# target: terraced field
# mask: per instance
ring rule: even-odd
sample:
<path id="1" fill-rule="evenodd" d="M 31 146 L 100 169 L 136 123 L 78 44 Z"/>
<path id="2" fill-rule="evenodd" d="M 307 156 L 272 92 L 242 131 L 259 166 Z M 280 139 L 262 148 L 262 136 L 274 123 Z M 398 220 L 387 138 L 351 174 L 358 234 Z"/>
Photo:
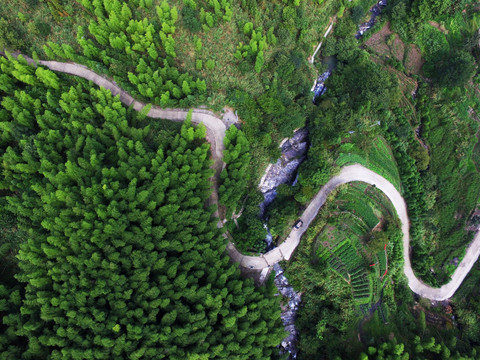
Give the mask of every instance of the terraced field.
<path id="1" fill-rule="evenodd" d="M 380 236 L 383 224 L 391 220 L 394 213 L 391 204 L 384 194 L 375 188 L 364 183 L 351 183 L 342 187 L 333 202 L 328 205 L 329 209 L 326 224 L 319 232 L 315 238 L 315 255 L 319 261 L 326 262 L 332 270 L 351 286 L 352 294 L 355 304 L 359 306 L 361 312 L 378 302 L 383 287 L 388 279 L 387 264 L 387 249 L 385 244 L 379 243 L 384 238 Z M 379 251 L 373 251 L 372 248 L 380 247 Z"/>

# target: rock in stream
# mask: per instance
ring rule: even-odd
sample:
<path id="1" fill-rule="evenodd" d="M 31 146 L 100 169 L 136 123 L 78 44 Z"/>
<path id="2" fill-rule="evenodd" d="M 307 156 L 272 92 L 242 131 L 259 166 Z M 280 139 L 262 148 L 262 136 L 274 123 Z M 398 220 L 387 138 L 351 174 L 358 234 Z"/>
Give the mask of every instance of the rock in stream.
<path id="1" fill-rule="evenodd" d="M 260 209 L 260 217 L 265 218 L 265 211 L 267 206 L 272 203 L 277 194 L 276 191 L 278 185 L 288 183 L 295 184 L 297 179 L 295 175 L 299 165 L 305 159 L 308 148 L 308 131 L 305 129 L 298 129 L 291 138 L 286 139 L 281 143 L 282 154 L 275 164 L 269 166 L 260 182 L 259 187 L 264 196 L 264 201 L 259 205 Z M 296 313 L 299 307 L 301 300 L 300 294 L 298 294 L 294 291 L 293 287 L 289 285 L 288 280 L 283 273 L 283 269 L 276 263 L 273 269 L 275 273 L 275 283 L 280 294 L 287 300 L 287 304 L 282 307 L 282 313 L 281 317 L 284 324 L 285 329 L 289 334 L 282 342 L 279 347 L 281 354 L 290 353 L 289 358 L 294 360 L 297 356 L 297 350 L 295 346 L 298 334 L 295 327 L 295 323 Z M 264 225 L 268 232 L 265 241 L 267 245 L 267 251 L 273 249 L 275 246 L 267 223 Z"/>
<path id="2" fill-rule="evenodd" d="M 283 141 L 281 145 L 282 154 L 275 164 L 270 164 L 260 182 L 259 187 L 264 196 L 264 200 L 260 205 L 260 217 L 264 217 L 266 207 L 271 204 L 276 196 L 276 188 L 281 184 L 291 183 L 295 179 L 295 175 L 299 165 L 305 158 L 308 147 L 308 131 L 304 128 L 303 128 L 296 131 L 292 137 Z"/>
<path id="3" fill-rule="evenodd" d="M 299 308 L 301 301 L 301 295 L 295 292 L 292 286 L 289 285 L 288 280 L 283 274 L 283 270 L 279 264 L 275 264 L 274 267 L 275 277 L 274 281 L 280 293 L 288 302 L 286 306 L 282 307 L 282 313 L 281 317 L 284 324 L 285 329 L 289 334 L 282 342 L 280 346 L 280 353 L 282 354 L 289 353 L 291 359 L 295 359 L 297 356 L 297 350 L 295 345 L 298 335 L 295 325 L 296 314 Z"/>

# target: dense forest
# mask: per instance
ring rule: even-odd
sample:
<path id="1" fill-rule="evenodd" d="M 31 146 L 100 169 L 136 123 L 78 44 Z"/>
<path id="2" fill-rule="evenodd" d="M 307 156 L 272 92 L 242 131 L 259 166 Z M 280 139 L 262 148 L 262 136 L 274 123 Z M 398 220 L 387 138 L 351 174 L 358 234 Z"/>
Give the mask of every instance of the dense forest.
<path id="1" fill-rule="evenodd" d="M 284 334 L 280 316 L 285 300 L 278 296 L 271 277 L 260 287 L 242 274 L 225 253 L 227 237 L 246 255 L 265 252 L 266 221 L 276 244 L 280 243 L 318 190 L 344 165 L 359 163 L 382 175 L 401 192 L 407 204 L 410 223 L 412 265 L 417 276 L 434 287 L 447 283 L 478 227 L 477 207 L 480 194 L 480 146 L 478 140 L 480 101 L 480 8 L 473 0 L 388 0 L 374 26 L 360 37 L 354 35 L 369 18 L 376 0 L 17 0 L 0 0 L 0 253 L 0 359 L 208 359 L 277 359 Z M 309 229 L 292 259 L 283 265 L 296 290 L 303 294 L 297 319 L 299 359 L 476 359 L 480 350 L 478 263 L 450 301 L 435 304 L 412 293 L 403 274 L 402 242 L 394 209 L 379 191 L 363 184 L 353 184 L 336 190 Z M 138 112 L 90 81 L 56 72 L 38 64 L 38 59 L 75 62 L 111 80 L 138 100 L 164 108 L 207 108 L 219 116 L 232 108 L 240 120 L 225 132 L 222 168 L 218 180 L 218 210 L 212 200 L 212 156 L 203 125 L 193 126 L 190 114 L 182 124 L 147 117 L 149 106 Z M 298 169 L 296 185 L 282 184 L 276 189 L 277 195 L 261 219 L 258 204 L 264 199 L 257 186 L 267 166 L 280 157 L 279 143 L 303 126 L 309 131 L 307 156 Z M 327 91 L 313 102 L 312 83 L 328 69 L 332 73 L 325 83 Z M 321 40 L 320 50 L 314 60 L 311 56 Z M 34 58 L 32 65 L 20 53 Z"/>
<path id="2" fill-rule="evenodd" d="M 203 207 L 211 191 L 208 179 L 212 175 L 204 127 L 194 128 L 187 119 L 177 134 L 151 126 L 142 115 L 127 109 L 107 91 L 93 88 L 85 81 L 63 79 L 46 69 L 29 67 L 23 60 L 2 59 L 2 146 L 4 212 L 18 221 L 9 226 L 18 233 L 17 240 L 10 241 L 11 250 L 18 244 L 18 272 L 14 279 L 2 279 L 2 309 L 6 331 L 2 337 L 2 358 L 140 358 L 145 357 L 168 358 L 215 355 L 221 357 L 268 358 L 283 334 L 279 322 L 280 311 L 277 300 L 269 295 L 270 287 L 254 289 L 252 281 L 241 279 L 238 271 L 223 253 L 225 245 L 212 215 L 213 209 Z"/>

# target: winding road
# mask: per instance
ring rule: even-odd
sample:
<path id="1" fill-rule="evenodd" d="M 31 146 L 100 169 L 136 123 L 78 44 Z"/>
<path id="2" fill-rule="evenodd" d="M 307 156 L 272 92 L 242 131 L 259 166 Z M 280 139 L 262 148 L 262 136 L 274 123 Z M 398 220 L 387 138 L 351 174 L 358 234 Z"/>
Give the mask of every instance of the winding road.
<path id="1" fill-rule="evenodd" d="M 227 245 L 227 251 L 231 258 L 245 268 L 262 270 L 267 269 L 282 260 L 289 260 L 304 234 L 331 192 L 340 185 L 350 182 L 359 181 L 373 185 L 385 193 L 394 206 L 400 219 L 403 234 L 404 264 L 404 270 L 410 289 L 421 296 L 433 300 L 445 300 L 451 297 L 461 284 L 477 260 L 480 254 L 480 232 L 476 233 L 473 241 L 469 246 L 463 259 L 452 276 L 451 281 L 439 288 L 433 288 L 427 285 L 415 276 L 411 266 L 410 251 L 409 222 L 406 203 L 401 195 L 390 182 L 378 174 L 356 163 L 356 165 L 343 167 L 338 175 L 334 176 L 321 188 L 300 217 L 303 221 L 303 226 L 298 229 L 293 229 L 283 243 L 276 248 L 260 256 L 246 256 L 240 253 L 231 242 Z M 33 59 L 23 56 L 30 64 L 41 65 L 51 70 L 76 76 L 89 80 L 99 86 L 111 91 L 114 96 L 118 95 L 121 102 L 127 106 L 131 106 L 137 111 L 142 110 L 145 104 L 136 100 L 115 83 L 79 64 L 40 60 L 36 62 Z M 213 192 L 210 202 L 218 203 L 217 180 L 223 164 L 223 140 L 228 122 L 217 117 L 212 112 L 202 109 L 193 109 L 192 122 L 197 124 L 203 123 L 207 130 L 207 140 L 211 144 L 215 175 L 212 179 Z M 147 116 L 154 118 L 160 118 L 180 122 L 186 119 L 188 110 L 182 109 L 162 109 L 153 105 Z"/>

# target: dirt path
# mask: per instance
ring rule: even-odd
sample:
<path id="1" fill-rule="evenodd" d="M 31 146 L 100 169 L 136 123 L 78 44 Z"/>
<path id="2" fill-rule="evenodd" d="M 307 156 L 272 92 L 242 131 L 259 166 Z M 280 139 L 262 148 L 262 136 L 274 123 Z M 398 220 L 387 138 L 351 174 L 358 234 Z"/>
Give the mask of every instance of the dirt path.
<path id="1" fill-rule="evenodd" d="M 260 256 L 246 256 L 240 253 L 231 241 L 227 246 L 227 250 L 233 261 L 239 262 L 242 267 L 261 270 L 268 268 L 282 260 L 289 260 L 299 243 L 301 238 L 325 202 L 328 195 L 338 186 L 353 181 L 361 181 L 375 186 L 386 194 L 394 206 L 402 224 L 404 255 L 404 270 L 411 290 L 423 297 L 434 300 L 444 300 L 450 298 L 461 284 L 480 255 L 480 231 L 476 234 L 473 241 L 467 249 L 465 256 L 453 275 L 451 281 L 440 288 L 433 288 L 425 284 L 414 275 L 410 261 L 410 254 L 409 223 L 406 204 L 403 198 L 393 185 L 380 175 L 360 165 L 356 164 L 342 168 L 339 174 L 331 178 L 329 182 L 323 186 L 310 203 L 302 215 L 303 225 L 300 229 L 293 229 L 283 243 L 278 247 Z M 217 186 L 217 180 L 223 164 L 223 140 L 226 129 L 226 124 L 211 112 L 203 109 L 193 109 L 192 122 L 204 124 L 207 130 L 207 139 L 212 147 L 212 153 L 216 175 L 212 179 L 212 186 L 213 190 L 210 202 L 218 203 Z M 127 106 L 132 106 L 137 112 L 144 108 L 145 104 L 136 100 L 130 95 L 113 82 L 95 73 L 84 66 L 79 64 L 40 60 L 38 63 L 54 71 L 61 72 L 77 76 L 91 81 L 95 84 L 111 91 L 113 95 L 119 95 L 120 101 Z M 185 121 L 188 111 L 184 109 L 162 109 L 153 105 L 148 114 L 149 117 L 166 119 L 173 121 Z M 34 63 L 33 59 L 24 56 L 29 63 Z"/>

